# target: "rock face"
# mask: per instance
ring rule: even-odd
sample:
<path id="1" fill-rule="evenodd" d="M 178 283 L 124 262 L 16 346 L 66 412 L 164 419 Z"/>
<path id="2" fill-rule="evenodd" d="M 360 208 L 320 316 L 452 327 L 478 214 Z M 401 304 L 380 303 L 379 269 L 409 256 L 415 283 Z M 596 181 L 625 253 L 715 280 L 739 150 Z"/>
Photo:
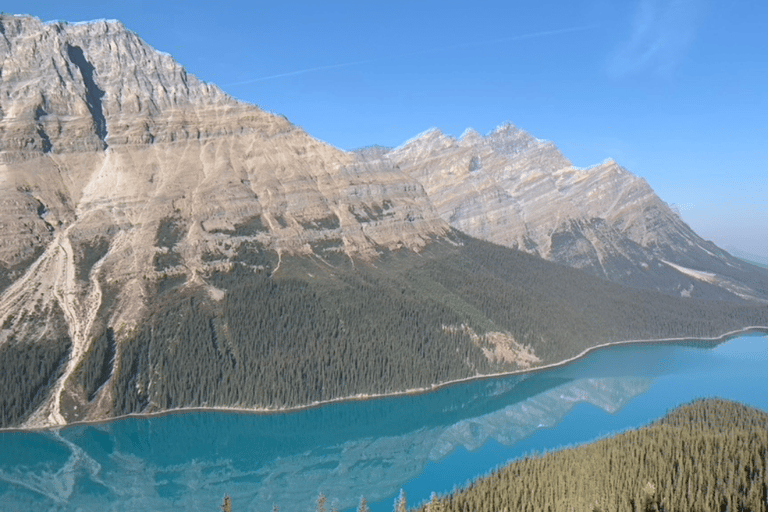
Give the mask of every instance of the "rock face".
<path id="1" fill-rule="evenodd" d="M 0 259 L 8 268 L 25 260 L 40 244 L 52 238 L 75 223 L 88 230 L 131 232 L 152 240 L 160 219 L 168 217 L 184 219 L 184 245 L 215 246 L 215 232 L 233 231 L 240 225 L 261 223 L 266 243 L 299 251 L 309 241 L 332 233 L 343 241 L 347 253 L 365 253 L 374 246 L 423 245 L 422 235 L 443 232 L 446 226 L 435 216 L 419 185 L 392 168 L 362 165 L 351 155 L 313 139 L 284 119 L 229 98 L 217 88 L 188 75 L 170 56 L 155 51 L 115 21 L 86 24 L 44 24 L 33 18 L 3 17 L 0 53 L 3 60 L 0 107 L 0 157 L 3 183 L 4 235 L 13 229 L 15 237 L 6 236 Z"/>
<path id="2" fill-rule="evenodd" d="M 507 123 L 484 137 L 469 129 L 458 140 L 433 129 L 388 152 L 379 151 L 379 158 L 387 158 L 422 184 L 440 216 L 452 226 L 472 236 L 538 255 L 546 259 L 585 270 L 601 277 L 630 286 L 662 290 L 674 294 L 723 299 L 735 297 L 752 298 L 763 296 L 766 283 L 755 283 L 752 270 L 711 243 L 700 238 L 657 196 L 646 182 L 610 160 L 588 169 L 575 168 L 552 143 L 539 140 Z"/>

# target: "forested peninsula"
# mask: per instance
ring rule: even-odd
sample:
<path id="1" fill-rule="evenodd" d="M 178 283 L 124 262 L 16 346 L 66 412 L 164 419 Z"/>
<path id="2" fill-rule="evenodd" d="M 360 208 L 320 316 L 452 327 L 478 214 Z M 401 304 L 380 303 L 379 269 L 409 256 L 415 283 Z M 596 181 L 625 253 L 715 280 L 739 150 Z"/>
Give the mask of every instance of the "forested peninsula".
<path id="1" fill-rule="evenodd" d="M 409 510 L 406 495 L 402 491 L 394 504 L 394 512 L 440 512 L 555 511 L 566 510 L 579 512 L 612 511 L 764 511 L 768 509 L 768 414 L 736 402 L 712 398 L 682 405 L 651 424 L 585 445 L 542 454 L 532 454 L 498 469 L 463 488 L 441 497 L 433 493 L 430 501 Z M 327 497 L 319 495 L 316 505 L 317 512 L 327 512 Z M 238 512 L 237 504 L 226 496 L 222 510 Z M 363 512 L 369 511 L 364 496 L 357 510 Z M 279 505 L 265 504 L 264 510 L 279 510 Z"/>
<path id="2" fill-rule="evenodd" d="M 588 445 L 558 451 L 517 461 L 475 482 L 467 488 L 434 500 L 430 504 L 420 507 L 419 511 L 476 512 L 507 510 L 534 511 L 558 510 L 594 511 L 764 511 L 768 506 L 768 414 L 738 403 L 716 399 L 698 401 L 679 407 L 649 426 L 617 435 Z"/>

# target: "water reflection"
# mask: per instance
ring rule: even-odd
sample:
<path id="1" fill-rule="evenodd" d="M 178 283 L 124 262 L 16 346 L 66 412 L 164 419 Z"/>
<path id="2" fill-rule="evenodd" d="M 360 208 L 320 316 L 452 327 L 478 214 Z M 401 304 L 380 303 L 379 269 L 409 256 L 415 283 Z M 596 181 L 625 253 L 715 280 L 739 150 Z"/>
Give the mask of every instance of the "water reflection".
<path id="1" fill-rule="evenodd" d="M 722 359 L 740 351 L 713 351 L 714 342 L 679 345 L 631 345 L 602 350 L 570 365 L 534 374 L 497 378 L 454 385 L 426 394 L 338 404 L 285 414 L 251 415 L 224 413 L 182 413 L 162 417 L 128 419 L 106 424 L 70 427 L 57 432 L 31 433 L 0 433 L 0 498 L 6 506 L 38 504 L 42 510 L 218 510 L 223 495 L 228 492 L 239 510 L 269 510 L 274 502 L 284 511 L 310 510 L 319 490 L 337 499 L 339 509 L 354 507 L 362 494 L 372 503 L 390 497 L 408 482 L 419 476 L 428 464 L 441 461 L 460 447 L 472 452 L 492 440 L 510 447 L 540 429 L 555 427 L 577 403 L 589 403 L 612 414 L 626 405 L 631 399 L 647 391 L 655 379 L 681 373 L 689 374 L 724 363 Z M 761 344 L 754 359 L 768 367 L 765 342 Z"/>

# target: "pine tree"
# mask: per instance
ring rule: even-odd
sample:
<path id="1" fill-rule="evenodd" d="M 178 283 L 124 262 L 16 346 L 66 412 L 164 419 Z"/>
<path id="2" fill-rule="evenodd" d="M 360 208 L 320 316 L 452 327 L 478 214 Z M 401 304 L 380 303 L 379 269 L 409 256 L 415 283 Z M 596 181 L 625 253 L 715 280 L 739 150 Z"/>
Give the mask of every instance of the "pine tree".
<path id="1" fill-rule="evenodd" d="M 394 503 L 394 512 L 407 512 L 407 501 L 405 491 L 401 488 L 399 495 L 396 499 Z"/>
<path id="2" fill-rule="evenodd" d="M 442 502 L 438 498 L 436 493 L 432 492 L 430 499 L 426 506 L 426 512 L 443 512 L 443 507 L 444 509 Z"/>

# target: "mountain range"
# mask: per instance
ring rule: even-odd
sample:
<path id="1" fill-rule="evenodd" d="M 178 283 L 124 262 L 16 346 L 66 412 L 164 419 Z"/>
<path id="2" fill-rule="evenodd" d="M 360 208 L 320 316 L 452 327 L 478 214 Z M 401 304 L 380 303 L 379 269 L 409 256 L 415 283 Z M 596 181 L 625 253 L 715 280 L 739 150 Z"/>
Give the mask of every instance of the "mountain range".
<path id="1" fill-rule="evenodd" d="M 0 427 L 33 428 L 188 407 L 283 408 L 354 396 L 397 392 L 498 371 L 524 369 L 560 361 L 600 343 L 627 339 L 715 335 L 752 325 L 768 325 L 768 274 L 699 238 L 645 182 L 610 160 L 589 169 L 575 169 L 556 147 L 506 123 L 485 137 L 469 129 L 459 140 L 432 129 L 394 149 L 375 146 L 349 153 L 315 139 L 285 118 L 238 101 L 187 73 L 171 56 L 155 50 L 118 22 L 44 23 L 30 16 L 0 16 L 0 225 Z"/>

